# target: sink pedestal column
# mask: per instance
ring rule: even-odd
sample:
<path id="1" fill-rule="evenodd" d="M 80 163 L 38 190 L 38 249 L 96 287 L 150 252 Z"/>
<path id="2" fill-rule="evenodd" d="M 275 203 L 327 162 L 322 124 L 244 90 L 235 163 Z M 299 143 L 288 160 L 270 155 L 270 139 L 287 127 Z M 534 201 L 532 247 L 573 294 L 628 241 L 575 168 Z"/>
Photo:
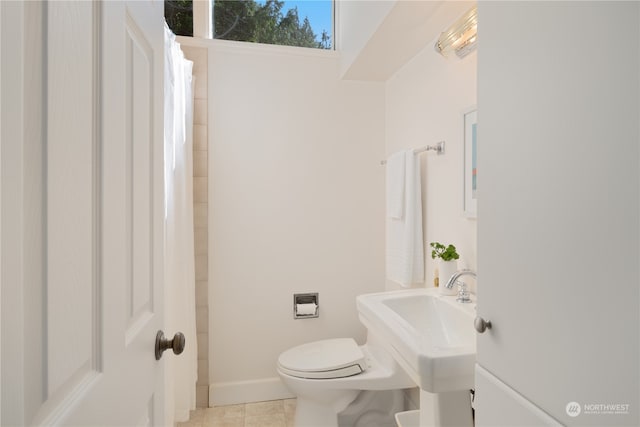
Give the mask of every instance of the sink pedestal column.
<path id="1" fill-rule="evenodd" d="M 441 393 L 431 393 L 424 390 L 420 389 L 420 427 L 443 427 L 447 426 L 472 427 L 473 425 L 471 403 L 471 399 L 469 390 Z"/>

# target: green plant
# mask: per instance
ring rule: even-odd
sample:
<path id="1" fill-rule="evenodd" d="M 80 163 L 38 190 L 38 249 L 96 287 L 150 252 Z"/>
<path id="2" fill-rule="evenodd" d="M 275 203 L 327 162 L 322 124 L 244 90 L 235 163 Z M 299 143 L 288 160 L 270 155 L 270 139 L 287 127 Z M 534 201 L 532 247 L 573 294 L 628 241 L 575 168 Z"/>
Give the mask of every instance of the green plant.
<path id="1" fill-rule="evenodd" d="M 433 249 L 431 255 L 433 259 L 440 258 L 444 261 L 456 260 L 459 259 L 459 255 L 456 250 L 455 246 L 450 244 L 446 246 L 438 242 L 431 242 L 430 245 Z"/>

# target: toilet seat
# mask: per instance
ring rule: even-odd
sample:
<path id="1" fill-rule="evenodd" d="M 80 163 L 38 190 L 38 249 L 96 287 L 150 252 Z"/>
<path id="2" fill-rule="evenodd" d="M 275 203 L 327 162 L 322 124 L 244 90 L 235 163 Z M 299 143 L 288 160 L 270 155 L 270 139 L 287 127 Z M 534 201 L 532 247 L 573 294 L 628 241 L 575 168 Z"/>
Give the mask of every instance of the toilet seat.
<path id="1" fill-rule="evenodd" d="M 365 355 L 355 341 L 351 338 L 339 338 L 312 342 L 292 348 L 282 353 L 278 360 L 278 367 L 285 374 L 299 378 L 322 379 L 342 378 L 359 374 L 365 371 L 367 367 Z"/>

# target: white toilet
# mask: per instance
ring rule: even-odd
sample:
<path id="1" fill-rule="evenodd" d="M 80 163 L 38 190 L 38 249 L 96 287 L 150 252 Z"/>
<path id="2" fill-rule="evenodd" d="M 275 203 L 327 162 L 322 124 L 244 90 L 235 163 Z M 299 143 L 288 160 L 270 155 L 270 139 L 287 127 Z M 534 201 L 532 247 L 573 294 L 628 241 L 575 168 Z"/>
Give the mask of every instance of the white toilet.
<path id="1" fill-rule="evenodd" d="M 413 382 L 388 353 L 369 336 L 366 344 L 360 347 L 352 338 L 342 338 L 311 342 L 295 347 L 284 352 L 279 357 L 277 370 L 283 382 L 297 397 L 295 420 L 295 427 L 336 427 L 340 426 L 359 427 L 378 427 L 395 426 L 393 419 L 394 413 L 404 410 L 402 389 L 416 386 Z"/>

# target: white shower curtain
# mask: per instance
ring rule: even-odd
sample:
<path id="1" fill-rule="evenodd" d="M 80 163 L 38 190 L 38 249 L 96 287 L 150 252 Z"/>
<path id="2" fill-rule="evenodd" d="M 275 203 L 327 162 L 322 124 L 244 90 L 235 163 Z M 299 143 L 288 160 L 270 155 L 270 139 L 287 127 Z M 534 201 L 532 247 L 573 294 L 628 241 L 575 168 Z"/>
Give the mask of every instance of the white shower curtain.
<path id="1" fill-rule="evenodd" d="M 165 291 L 166 335 L 170 337 L 178 330 L 185 335 L 186 343 L 183 354 L 176 356 L 168 353 L 165 361 L 167 365 L 165 382 L 167 393 L 166 400 L 167 420 L 184 421 L 189 420 L 189 411 L 195 409 L 197 372 L 197 342 L 195 312 L 195 266 L 193 210 L 193 91 L 192 62 L 185 59 L 179 44 L 175 40 L 175 36 L 165 23 L 165 77 L 164 81 L 165 201 Z"/>

